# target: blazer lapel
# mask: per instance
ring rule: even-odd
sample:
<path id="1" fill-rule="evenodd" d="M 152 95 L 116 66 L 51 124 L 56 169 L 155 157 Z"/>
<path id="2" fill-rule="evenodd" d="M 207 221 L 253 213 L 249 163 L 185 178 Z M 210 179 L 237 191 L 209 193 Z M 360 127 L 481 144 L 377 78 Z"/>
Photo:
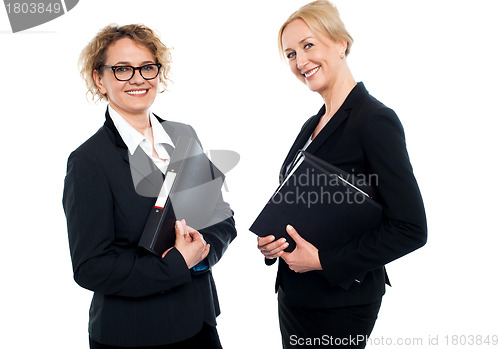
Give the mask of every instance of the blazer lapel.
<path id="1" fill-rule="evenodd" d="M 111 136 L 115 143 L 119 149 L 121 155 L 126 162 L 129 163 L 128 154 L 128 149 L 126 145 L 120 135 L 110 116 L 109 111 L 110 110 L 106 109 L 104 126 L 108 128 L 108 132 Z"/>
<path id="2" fill-rule="evenodd" d="M 309 153 L 314 154 L 334 133 L 345 120 L 349 117 L 350 111 L 358 102 L 361 98 L 368 95 L 368 92 L 361 81 L 359 82 L 349 94 L 344 102 L 339 109 L 306 149 Z M 323 105 L 316 116 L 313 117 L 308 120 L 299 134 L 285 160 L 280 172 L 282 179 L 287 167 L 294 159 L 297 153 L 305 144 L 307 140 L 311 135 L 318 123 L 321 117 L 325 112 L 325 106 Z"/>
<path id="3" fill-rule="evenodd" d="M 307 149 L 309 153 L 313 154 L 323 145 L 325 141 L 329 139 L 339 127 L 349 116 L 351 109 L 358 103 L 359 99 L 368 94 L 362 82 L 359 82 L 351 91 L 339 109 L 324 127 L 312 142 Z"/>
<path id="4" fill-rule="evenodd" d="M 321 146 L 326 140 L 330 138 L 335 131 L 347 118 L 349 114 L 345 109 L 339 109 L 335 114 L 328 122 L 311 143 L 307 148 L 307 152 L 314 154 Z"/>
<path id="5" fill-rule="evenodd" d="M 138 194 L 142 196 L 152 197 L 156 196 L 163 181 L 163 175 L 153 162 L 140 146 L 137 148 L 133 155 L 129 152 L 128 148 L 120 135 L 109 114 L 109 110 L 106 110 L 106 119 L 104 125 L 108 130 L 108 132 L 115 143 L 117 147 L 116 149 L 120 156 L 126 163 L 130 170 L 135 189 Z"/>
<path id="6" fill-rule="evenodd" d="M 116 145 L 117 151 L 130 168 L 133 182 L 137 193 L 143 196 L 156 197 L 163 182 L 164 178 L 163 174 L 141 147 L 137 148 L 133 155 L 129 152 L 128 148 L 120 135 L 107 110 L 106 115 L 105 126 L 109 135 Z M 182 144 L 179 144 L 180 136 L 190 137 L 196 140 L 193 136 L 184 132 L 182 127 L 176 126 L 176 123 L 168 122 L 153 114 L 161 124 L 171 139 L 175 146 L 174 152 L 170 155 L 171 161 L 176 149 L 182 154 Z"/>
<path id="7" fill-rule="evenodd" d="M 130 163 L 129 158 L 129 152 L 127 147 L 115 126 L 111 118 L 107 108 L 105 116 L 105 121 L 104 125 L 111 131 L 112 137 L 119 149 L 123 149 L 122 153 L 124 160 L 128 163 Z M 171 125 L 171 123 L 167 122 L 159 117 L 153 113 L 153 114 L 158 120 L 174 143 L 175 144 L 179 136 L 176 131 L 176 128 Z M 140 151 L 142 153 L 147 157 L 143 150 L 139 147 L 136 152 Z"/>

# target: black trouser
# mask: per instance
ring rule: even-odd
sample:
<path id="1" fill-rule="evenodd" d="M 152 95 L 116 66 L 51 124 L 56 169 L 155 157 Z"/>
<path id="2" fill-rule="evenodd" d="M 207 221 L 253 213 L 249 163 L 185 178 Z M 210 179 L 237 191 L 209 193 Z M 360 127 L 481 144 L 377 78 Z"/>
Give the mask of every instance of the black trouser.
<path id="1" fill-rule="evenodd" d="M 196 348 L 203 349 L 222 349 L 221 345 L 216 328 L 205 323 L 204 324 L 200 332 L 199 332 L 194 336 L 186 340 L 179 342 L 165 345 L 155 346 L 124 347 L 108 345 L 101 344 L 95 341 L 90 338 L 90 349 L 119 349 L 121 348 L 132 349 L 192 349 Z"/>
<path id="2" fill-rule="evenodd" d="M 330 308 L 313 309 L 300 307 L 290 304 L 282 290 L 280 289 L 278 295 L 278 304 L 280 328 L 282 337 L 283 349 L 310 348 L 365 348 L 366 344 L 366 340 L 370 334 L 375 324 L 382 299 L 372 303 L 364 305 Z"/>

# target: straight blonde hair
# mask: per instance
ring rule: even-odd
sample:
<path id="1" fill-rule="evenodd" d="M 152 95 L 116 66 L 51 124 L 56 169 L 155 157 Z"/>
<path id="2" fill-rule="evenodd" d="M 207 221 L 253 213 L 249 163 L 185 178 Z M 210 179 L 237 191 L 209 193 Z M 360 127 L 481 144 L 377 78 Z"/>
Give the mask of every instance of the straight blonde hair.
<path id="1" fill-rule="evenodd" d="M 283 32 L 286 26 L 296 19 L 301 19 L 306 23 L 313 33 L 321 33 L 335 42 L 347 41 L 347 47 L 345 53 L 346 57 L 350 53 L 350 49 L 353 43 L 353 39 L 349 33 L 348 33 L 336 7 L 327 0 L 318 0 L 305 5 L 298 9 L 296 12 L 292 13 L 279 30 L 278 39 L 278 46 L 280 54 L 284 57 L 285 56 L 282 39 Z"/>

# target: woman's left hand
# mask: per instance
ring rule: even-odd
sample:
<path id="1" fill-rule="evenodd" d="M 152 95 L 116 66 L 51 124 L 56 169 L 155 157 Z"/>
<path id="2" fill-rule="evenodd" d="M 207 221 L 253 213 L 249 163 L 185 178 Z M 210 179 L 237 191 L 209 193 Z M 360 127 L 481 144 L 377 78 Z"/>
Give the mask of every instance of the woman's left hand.
<path id="1" fill-rule="evenodd" d="M 314 245 L 303 239 L 291 225 L 288 225 L 286 229 L 291 238 L 296 242 L 296 248 L 291 252 L 284 252 L 281 257 L 285 262 L 289 265 L 290 269 L 298 273 L 303 273 L 315 270 L 323 270 L 319 258 L 318 249 Z"/>

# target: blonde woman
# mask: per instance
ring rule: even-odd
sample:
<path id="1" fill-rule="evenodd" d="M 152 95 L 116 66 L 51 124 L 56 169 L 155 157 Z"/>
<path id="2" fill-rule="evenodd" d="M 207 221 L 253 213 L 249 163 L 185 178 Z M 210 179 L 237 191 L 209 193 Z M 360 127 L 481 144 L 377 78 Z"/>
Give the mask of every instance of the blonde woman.
<path id="1" fill-rule="evenodd" d="M 394 112 L 369 94 L 363 83 L 355 81 L 347 62 L 353 40 L 345 28 L 337 10 L 330 2 L 321 0 L 307 4 L 291 15 L 281 27 L 278 38 L 280 50 L 288 62 L 292 73 L 311 90 L 320 94 L 324 103 L 317 114 L 306 121 L 290 150 L 281 169 L 281 179 L 294 166 L 293 161 L 298 151 L 302 149 L 343 170 L 359 177 L 374 178 L 375 199 L 383 206 L 383 223 L 376 229 L 362 232 L 344 245 L 332 247 L 315 246 L 301 237 L 301 232 L 290 226 L 284 228 L 297 245 L 291 253 L 283 251 L 290 245 L 285 238 L 277 239 L 272 235 L 258 239 L 258 247 L 269 265 L 279 259 L 277 286 L 280 325 L 283 348 L 310 347 L 338 347 L 363 348 L 374 326 L 388 279 L 384 265 L 424 245 L 427 237 L 426 217 L 422 200 L 407 153 L 402 125 Z M 332 226 L 325 234 L 336 234 L 336 227 Z"/>

